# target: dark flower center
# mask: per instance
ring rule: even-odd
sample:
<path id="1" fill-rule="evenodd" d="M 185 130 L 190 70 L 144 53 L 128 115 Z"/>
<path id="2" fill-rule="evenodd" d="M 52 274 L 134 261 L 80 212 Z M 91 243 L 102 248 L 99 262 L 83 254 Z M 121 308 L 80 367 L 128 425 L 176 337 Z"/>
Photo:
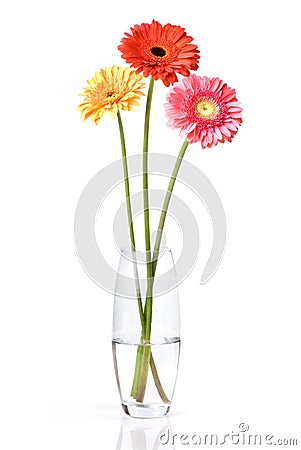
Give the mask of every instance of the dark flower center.
<path id="1" fill-rule="evenodd" d="M 153 55 L 157 57 L 163 57 L 166 55 L 166 51 L 163 48 L 159 47 L 152 47 L 150 50 Z"/>

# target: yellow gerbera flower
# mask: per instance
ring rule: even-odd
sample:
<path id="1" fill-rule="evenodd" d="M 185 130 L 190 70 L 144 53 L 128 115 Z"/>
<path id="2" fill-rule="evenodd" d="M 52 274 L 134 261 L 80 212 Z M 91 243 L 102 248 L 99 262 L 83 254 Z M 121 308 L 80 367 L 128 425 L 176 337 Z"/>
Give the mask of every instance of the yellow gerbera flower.
<path id="1" fill-rule="evenodd" d="M 81 116 L 85 120 L 90 117 L 97 125 L 99 121 L 107 111 L 113 119 L 119 110 L 125 110 L 132 111 L 133 107 L 139 105 L 138 100 L 141 95 L 146 95 L 140 90 L 146 86 L 142 81 L 143 75 L 137 75 L 135 71 L 130 69 L 114 65 L 113 67 L 108 67 L 95 72 L 95 76 L 88 82 L 89 86 L 85 87 L 83 93 L 78 94 L 86 98 L 77 108 L 81 112 Z"/>

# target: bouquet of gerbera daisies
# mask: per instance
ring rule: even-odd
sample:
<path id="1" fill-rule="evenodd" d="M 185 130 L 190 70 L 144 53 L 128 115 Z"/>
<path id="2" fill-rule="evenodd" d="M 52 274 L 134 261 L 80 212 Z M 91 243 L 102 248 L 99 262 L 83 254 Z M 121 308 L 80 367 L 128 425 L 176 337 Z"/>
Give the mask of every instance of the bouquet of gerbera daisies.
<path id="1" fill-rule="evenodd" d="M 131 204 L 131 199 L 125 138 L 121 111 L 132 111 L 138 104 L 139 98 L 144 95 L 145 79 L 149 78 L 144 124 L 143 153 L 143 192 L 146 263 L 147 267 L 147 288 L 144 300 L 138 293 L 137 298 L 141 324 L 141 344 L 138 348 L 131 392 L 131 396 L 138 403 L 143 403 L 150 368 L 158 391 L 164 403 L 169 401 L 161 384 L 150 347 L 152 326 L 153 286 L 156 273 L 158 256 L 166 217 L 173 190 L 182 161 L 189 144 L 200 142 L 203 149 L 227 141 L 231 142 L 242 121 L 242 109 L 236 97 L 236 92 L 220 79 L 216 77 L 212 78 L 189 73 L 198 69 L 199 51 L 193 40 L 182 27 L 169 24 L 163 26 L 154 20 L 149 24 L 135 25 L 123 38 L 118 48 L 129 67 L 113 66 L 98 70 L 92 79 L 88 80 L 88 85 L 81 94 L 84 98 L 79 107 L 83 119 L 92 119 L 96 125 L 107 111 L 113 119 L 117 117 L 119 129 L 123 162 L 124 176 L 129 232 L 132 250 L 135 251 L 136 245 Z M 161 80 L 167 88 L 171 85 L 167 94 L 165 106 L 168 126 L 179 129 L 181 135 L 184 139 L 171 175 L 160 217 L 153 251 L 151 251 L 148 185 L 148 150 L 150 114 L 155 80 Z M 178 74 L 183 78 L 178 81 Z"/>

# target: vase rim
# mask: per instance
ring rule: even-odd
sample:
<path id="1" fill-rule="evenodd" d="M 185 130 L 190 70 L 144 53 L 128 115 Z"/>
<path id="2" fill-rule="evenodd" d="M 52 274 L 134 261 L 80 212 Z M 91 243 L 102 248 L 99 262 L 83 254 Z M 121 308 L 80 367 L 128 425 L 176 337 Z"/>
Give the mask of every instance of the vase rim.
<path id="1" fill-rule="evenodd" d="M 134 251 L 144 252 L 146 251 L 144 247 L 139 247 L 141 246 L 137 247 L 136 247 Z M 123 246 L 125 247 L 120 247 L 120 251 L 122 251 L 120 252 L 132 250 L 131 247 L 127 247 Z M 164 247 L 163 251 L 171 251 L 171 248 L 167 246 L 165 247 Z M 161 251 L 163 250 L 159 250 L 159 253 L 163 252 Z M 153 250 L 152 248 L 151 250 Z"/>
<path id="2" fill-rule="evenodd" d="M 145 255 L 147 254 L 146 250 L 142 247 L 138 247 L 137 246 L 135 250 L 133 250 L 129 247 L 122 247 L 118 250 L 120 251 L 120 256 L 125 259 L 132 260 L 132 254 L 133 256 L 135 261 L 138 263 L 146 264 L 147 263 L 147 259 Z M 173 260 L 173 254 L 171 248 L 167 247 L 165 247 L 165 248 L 159 251 L 156 258 L 158 260 L 160 260 L 166 255 Z M 151 259 L 153 259 L 153 253 L 151 250 Z"/>
<path id="3" fill-rule="evenodd" d="M 139 246 L 134 249 L 136 250 L 133 250 L 129 247 L 122 247 L 119 249 L 121 253 L 132 252 L 142 253 L 146 253 L 146 252 L 145 248 Z M 161 254 L 165 252 L 172 252 L 171 248 L 167 246 L 168 247 L 164 247 L 164 249 L 158 251 L 160 252 L 157 253 Z M 153 252 L 153 249 L 150 250 Z"/>

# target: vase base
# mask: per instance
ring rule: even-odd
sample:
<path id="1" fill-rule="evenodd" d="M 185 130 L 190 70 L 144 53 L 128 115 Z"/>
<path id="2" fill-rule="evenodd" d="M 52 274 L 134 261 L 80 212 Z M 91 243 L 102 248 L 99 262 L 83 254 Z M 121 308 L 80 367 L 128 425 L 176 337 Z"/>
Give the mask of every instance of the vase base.
<path id="1" fill-rule="evenodd" d="M 143 418 L 147 419 L 154 418 L 160 418 L 165 417 L 168 413 L 170 409 L 170 404 L 162 405 L 145 405 L 141 404 L 141 405 L 130 403 L 122 403 L 122 406 L 125 413 L 131 417 L 136 418 Z"/>

